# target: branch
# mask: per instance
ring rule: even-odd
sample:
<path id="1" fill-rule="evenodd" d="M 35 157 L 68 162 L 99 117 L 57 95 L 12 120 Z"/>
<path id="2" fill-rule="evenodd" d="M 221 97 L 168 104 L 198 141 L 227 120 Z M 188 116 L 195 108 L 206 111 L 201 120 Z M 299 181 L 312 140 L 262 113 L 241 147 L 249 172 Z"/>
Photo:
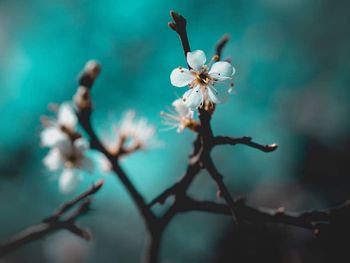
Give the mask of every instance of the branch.
<path id="1" fill-rule="evenodd" d="M 184 175 L 178 182 L 166 189 L 160 194 L 151 201 L 148 205 L 150 207 L 154 206 L 157 203 L 163 204 L 166 200 L 169 197 L 173 195 L 175 196 L 180 194 L 181 193 L 185 193 L 195 177 L 201 169 L 197 161 L 197 163 L 188 165 L 187 171 Z"/>
<path id="2" fill-rule="evenodd" d="M 277 209 L 255 208 L 245 205 L 244 202 L 239 201 L 235 201 L 239 215 L 247 222 L 257 224 L 272 223 L 293 226 L 313 230 L 315 234 L 319 234 L 321 229 L 328 226 L 339 227 L 341 228 L 350 218 L 350 203 L 346 203 L 340 207 L 328 209 L 324 211 L 315 211 L 296 213 L 287 212 L 282 208 Z M 225 204 L 221 204 L 209 201 L 200 201 L 188 198 L 186 200 L 179 209 L 178 212 L 183 212 L 198 211 L 218 214 L 231 215 L 230 208 Z"/>
<path id="3" fill-rule="evenodd" d="M 229 191 L 223 181 L 223 177 L 219 172 L 213 162 L 211 158 L 208 158 L 204 164 L 206 169 L 218 186 L 220 195 L 224 198 L 227 204 L 230 209 L 233 218 L 237 220 L 237 224 L 241 222 L 241 217 L 236 207 L 236 204 L 231 196 Z"/>
<path id="4" fill-rule="evenodd" d="M 222 51 L 223 49 L 226 45 L 229 40 L 229 37 L 226 33 L 218 42 L 215 49 L 215 60 L 218 61 L 221 59 Z"/>
<path id="5" fill-rule="evenodd" d="M 168 23 L 168 26 L 173 30 L 179 35 L 185 57 L 186 60 L 187 54 L 187 53 L 191 51 L 191 50 L 188 38 L 186 27 L 187 22 L 185 18 L 179 14 L 174 11 L 170 11 L 170 15 L 173 19 L 173 21 Z M 191 69 L 191 68 L 188 64 L 188 68 Z"/>
<path id="6" fill-rule="evenodd" d="M 88 62 L 85 67 L 85 74 L 84 70 L 79 80 L 80 87 L 78 89 L 75 98 L 77 109 L 77 116 L 80 124 L 87 134 L 90 140 L 91 147 L 105 155 L 105 156 L 110 162 L 112 166 L 112 169 L 117 176 L 125 187 L 142 215 L 149 230 L 154 224 L 155 216 L 149 208 L 146 203 L 143 197 L 132 183 L 127 175 L 124 171 L 119 164 L 119 156 L 111 154 L 105 147 L 94 130 L 91 122 L 92 108 L 91 106 L 92 104 L 90 96 L 90 90 L 92 87 L 92 85 L 97 77 L 100 70 L 96 70 L 94 71 L 92 65 L 97 68 L 101 67 L 95 62 Z M 89 69 L 91 72 L 98 72 L 95 74 L 89 74 Z M 90 85 L 85 87 L 83 83 L 87 83 Z M 88 101 L 83 101 L 86 97 Z M 81 92 L 82 88 L 84 92 Z"/>
<path id="7" fill-rule="evenodd" d="M 216 136 L 214 139 L 214 143 L 213 141 L 214 146 L 223 145 L 233 145 L 242 144 L 259 150 L 265 152 L 271 152 L 275 151 L 278 147 L 278 145 L 276 144 L 262 145 L 255 142 L 253 142 L 251 137 L 243 137 L 237 138 L 225 136 Z"/>
<path id="8" fill-rule="evenodd" d="M 0 245 L 0 257 L 2 257 L 16 249 L 30 242 L 38 240 L 44 237 L 53 232 L 60 230 L 65 229 L 87 240 L 91 240 L 91 235 L 89 231 L 85 229 L 78 227 L 75 222 L 80 216 L 87 214 L 90 210 L 91 202 L 88 198 L 95 193 L 100 190 L 104 182 L 101 180 L 96 183 L 89 189 L 76 198 L 61 205 L 53 215 L 43 220 L 42 223 L 29 227 L 23 231 L 14 236 L 6 243 Z M 82 203 L 69 215 L 64 218 L 67 212 L 75 207 L 80 202 Z"/>

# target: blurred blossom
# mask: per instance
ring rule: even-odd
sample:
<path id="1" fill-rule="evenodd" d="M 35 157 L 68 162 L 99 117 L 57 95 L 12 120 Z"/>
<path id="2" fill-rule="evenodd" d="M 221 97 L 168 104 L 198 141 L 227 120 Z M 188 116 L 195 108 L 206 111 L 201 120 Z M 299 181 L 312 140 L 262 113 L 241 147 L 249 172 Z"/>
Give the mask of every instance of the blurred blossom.
<path id="1" fill-rule="evenodd" d="M 46 262 L 55 263 L 82 263 L 87 262 L 91 247 L 90 243 L 66 231 L 62 231 L 52 235 L 45 239 L 43 246 L 44 251 L 44 255 L 46 259 Z"/>
<path id="2" fill-rule="evenodd" d="M 163 124 L 169 126 L 169 129 L 177 129 L 177 132 L 182 132 L 185 128 L 190 126 L 193 125 L 193 118 L 194 112 L 186 106 L 181 98 L 175 100 L 172 104 L 173 109 L 170 109 L 169 112 L 161 112 L 161 114 L 163 118 Z"/>
<path id="3" fill-rule="evenodd" d="M 59 188 L 62 193 L 68 193 L 75 190 L 81 178 L 80 171 L 86 171 L 92 173 L 94 170 L 94 165 L 92 159 L 86 155 L 86 152 L 89 148 L 89 144 L 86 139 L 82 138 L 80 134 L 76 132 L 77 118 L 71 106 L 67 103 L 63 103 L 57 110 L 57 119 L 44 118 L 43 121 L 44 128 L 41 134 L 41 142 L 42 146 L 51 148 L 42 161 L 49 171 L 56 171 L 60 172 L 59 183 Z"/>
<path id="4" fill-rule="evenodd" d="M 187 62 L 191 69 L 189 70 L 182 67 L 175 68 L 171 73 L 170 78 L 172 85 L 179 87 L 183 87 L 188 85 L 190 89 L 183 95 L 183 101 L 188 108 L 195 109 L 207 102 L 212 103 L 210 104 L 222 103 L 226 101 L 233 85 L 231 81 L 235 71 L 231 64 L 225 61 L 214 62 L 214 57 L 209 66 L 205 65 L 207 59 L 205 53 L 201 50 L 196 50 L 187 53 Z"/>
<path id="5" fill-rule="evenodd" d="M 144 149 L 148 149 L 160 146 L 161 142 L 157 139 L 156 134 L 156 127 L 148 122 L 147 118 L 136 118 L 136 112 L 132 110 L 128 110 L 124 115 L 119 124 L 117 128 L 117 133 L 118 131 L 120 137 L 126 138 L 130 140 L 130 144 L 136 144 L 139 148 Z"/>
<path id="6" fill-rule="evenodd" d="M 43 123 L 45 127 L 41 133 L 40 138 L 41 136 L 41 142 L 42 146 L 46 147 L 50 147 L 57 146 L 61 142 L 69 140 L 69 136 L 74 134 L 76 132 L 77 118 L 71 105 L 66 102 L 58 106 L 57 113 L 57 119 L 43 118 Z"/>

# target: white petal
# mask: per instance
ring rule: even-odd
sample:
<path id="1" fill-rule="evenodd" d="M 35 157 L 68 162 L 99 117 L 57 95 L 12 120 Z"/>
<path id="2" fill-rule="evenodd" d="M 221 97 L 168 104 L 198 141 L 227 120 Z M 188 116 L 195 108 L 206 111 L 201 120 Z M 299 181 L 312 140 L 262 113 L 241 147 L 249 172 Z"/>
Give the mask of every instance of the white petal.
<path id="1" fill-rule="evenodd" d="M 75 190 L 78 186 L 81 180 L 81 178 L 77 170 L 73 169 L 64 169 L 62 173 L 59 178 L 59 188 L 62 193 L 69 193 Z"/>
<path id="2" fill-rule="evenodd" d="M 185 104 L 183 101 L 183 99 L 179 98 L 180 99 L 176 99 L 172 104 L 172 105 L 175 109 L 177 113 L 181 116 L 186 117 L 189 115 L 190 110 Z"/>
<path id="3" fill-rule="evenodd" d="M 100 168 L 102 172 L 106 173 L 112 170 L 112 165 L 110 161 L 103 155 L 102 154 L 98 156 L 97 160 L 99 167 Z"/>
<path id="4" fill-rule="evenodd" d="M 48 154 L 44 157 L 43 162 L 47 169 L 51 171 L 55 171 L 59 169 L 63 164 L 63 162 L 60 151 L 58 149 L 54 148 L 50 150 Z"/>
<path id="5" fill-rule="evenodd" d="M 201 50 L 194 50 L 196 51 L 188 52 L 187 55 L 187 62 L 191 68 L 195 70 L 199 70 L 204 66 L 206 61 L 206 57 L 205 53 Z"/>
<path id="6" fill-rule="evenodd" d="M 71 155 L 74 151 L 74 148 L 72 142 L 68 136 L 67 137 L 63 139 L 58 141 L 55 145 L 55 147 L 59 150 L 62 155 L 67 156 Z"/>
<path id="7" fill-rule="evenodd" d="M 77 117 L 72 107 L 69 103 L 63 103 L 60 107 L 58 113 L 58 123 L 61 125 L 63 125 L 71 130 L 75 130 L 77 122 Z"/>
<path id="8" fill-rule="evenodd" d="M 46 128 L 41 132 L 40 136 L 41 140 L 41 145 L 47 147 L 51 147 L 55 146 L 58 142 L 67 138 L 67 134 L 63 133 L 61 129 L 55 126 L 53 126 L 51 127 Z"/>
<path id="9" fill-rule="evenodd" d="M 83 138 L 79 138 L 74 141 L 74 145 L 75 149 L 76 149 L 81 152 L 83 152 L 89 149 L 90 146 L 88 141 L 87 140 Z"/>
<path id="10" fill-rule="evenodd" d="M 191 83 L 194 79 L 195 78 L 193 74 L 187 69 L 181 67 L 177 67 L 179 68 L 176 68 L 172 71 L 170 76 L 171 84 L 177 87 L 183 87 Z"/>
<path id="11" fill-rule="evenodd" d="M 229 89 L 230 91 L 230 82 L 228 81 L 219 81 L 221 82 L 216 82 L 210 87 L 208 87 L 208 96 L 210 100 L 214 103 L 222 103 L 226 102 L 230 94 Z"/>
<path id="12" fill-rule="evenodd" d="M 183 98 L 183 100 L 186 106 L 191 109 L 196 109 L 202 104 L 203 100 L 203 95 L 201 90 L 199 86 L 194 87 L 196 88 L 191 89 L 184 93 Z"/>
<path id="13" fill-rule="evenodd" d="M 231 64 L 225 61 L 220 61 L 213 64 L 209 72 L 209 75 L 219 80 L 223 80 L 231 78 L 235 71 Z"/>

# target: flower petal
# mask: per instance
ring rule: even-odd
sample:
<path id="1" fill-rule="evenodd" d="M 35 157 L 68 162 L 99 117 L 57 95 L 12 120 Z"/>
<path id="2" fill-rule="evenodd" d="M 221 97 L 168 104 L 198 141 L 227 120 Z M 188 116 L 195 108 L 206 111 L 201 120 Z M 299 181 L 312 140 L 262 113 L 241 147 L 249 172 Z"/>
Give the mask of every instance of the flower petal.
<path id="1" fill-rule="evenodd" d="M 79 175 L 77 170 L 73 169 L 64 169 L 62 173 L 59 178 L 59 188 L 62 193 L 70 193 L 74 191 L 78 186 L 81 180 L 81 178 Z"/>
<path id="2" fill-rule="evenodd" d="M 63 164 L 63 162 L 60 151 L 56 148 L 54 148 L 50 150 L 48 154 L 44 157 L 43 162 L 47 169 L 51 171 L 55 171 L 59 169 Z"/>
<path id="3" fill-rule="evenodd" d="M 187 69 L 180 67 L 178 67 L 173 70 L 170 76 L 171 84 L 177 87 L 183 87 L 189 84 L 194 80 L 195 76 Z"/>
<path id="4" fill-rule="evenodd" d="M 210 76 L 219 80 L 223 80 L 230 79 L 235 72 L 235 71 L 231 64 L 225 61 L 220 61 L 213 64 L 209 72 L 209 74 Z"/>
<path id="5" fill-rule="evenodd" d="M 77 118 L 75 113 L 72 107 L 69 103 L 63 103 L 60 107 L 59 109 L 57 119 L 58 117 L 58 124 L 63 125 L 73 131 L 75 130 L 77 122 Z"/>
<path id="6" fill-rule="evenodd" d="M 41 141 L 41 145 L 45 147 L 51 147 L 56 146 L 57 143 L 62 140 L 67 139 L 67 135 L 66 134 L 62 132 L 62 130 L 55 126 L 45 128 L 41 133 L 40 136 Z"/>
<path id="7" fill-rule="evenodd" d="M 200 88 L 200 86 L 197 86 L 193 88 L 184 93 L 183 97 L 183 101 L 186 106 L 191 109 L 197 109 L 203 102 L 203 94 Z"/>
<path id="8" fill-rule="evenodd" d="M 219 82 L 215 82 L 212 86 L 208 86 L 208 96 L 210 100 L 214 103 L 224 103 L 227 101 L 230 94 L 229 89 L 230 91 L 230 82 L 228 81 L 217 81 Z"/>
<path id="9" fill-rule="evenodd" d="M 187 107 L 183 101 L 184 100 L 180 98 L 173 101 L 172 105 L 180 117 L 188 117 L 189 114 L 191 110 Z"/>
<path id="10" fill-rule="evenodd" d="M 201 50 L 194 50 L 196 51 L 188 52 L 187 55 L 187 62 L 190 67 L 195 70 L 199 70 L 205 65 L 206 61 L 206 57 L 205 53 Z"/>
<path id="11" fill-rule="evenodd" d="M 90 146 L 88 141 L 87 140 L 83 138 L 79 138 L 74 141 L 74 147 L 78 150 L 83 153 L 84 151 L 88 150 Z"/>

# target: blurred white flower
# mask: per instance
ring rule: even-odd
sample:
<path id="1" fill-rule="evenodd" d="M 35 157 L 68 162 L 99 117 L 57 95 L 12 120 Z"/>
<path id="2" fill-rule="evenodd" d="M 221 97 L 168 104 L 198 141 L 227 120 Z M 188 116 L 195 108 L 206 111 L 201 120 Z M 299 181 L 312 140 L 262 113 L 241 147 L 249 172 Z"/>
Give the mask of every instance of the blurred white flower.
<path id="1" fill-rule="evenodd" d="M 57 145 L 62 141 L 69 139 L 69 135 L 76 133 L 77 118 L 74 111 L 72 107 L 69 103 L 64 103 L 59 106 L 57 113 L 57 119 L 45 119 L 44 124 L 45 128 L 40 134 L 42 146 L 48 147 L 52 147 Z"/>
<path id="2" fill-rule="evenodd" d="M 84 138 L 80 138 L 73 141 L 68 140 L 62 141 L 58 144 L 50 149 L 49 153 L 44 157 L 43 162 L 47 169 L 51 171 L 57 171 L 61 172 L 59 179 L 59 188 L 62 193 L 68 193 L 74 191 L 78 185 L 82 178 L 80 174 L 82 170 L 91 173 L 94 171 L 94 167 L 93 160 L 87 156 L 85 152 L 88 148 L 88 143 Z"/>
<path id="3" fill-rule="evenodd" d="M 91 243 L 86 241 L 67 231 L 61 231 L 54 234 L 45 239 L 43 246 L 44 255 L 46 259 L 46 262 L 59 263 L 82 263 L 87 262 L 90 253 L 91 247 Z"/>
<path id="4" fill-rule="evenodd" d="M 70 193 L 74 191 L 78 186 L 81 181 L 82 181 L 82 177 L 79 171 L 80 170 L 78 170 L 71 168 L 65 168 L 62 172 L 59 177 L 59 190 L 63 193 Z"/>
<path id="5" fill-rule="evenodd" d="M 136 118 L 136 112 L 132 110 L 128 110 L 124 115 L 122 119 L 117 128 L 120 137 L 129 138 L 131 141 L 130 143 L 138 146 L 138 148 L 145 149 L 153 148 L 157 147 L 161 144 L 156 137 L 156 129 L 153 125 L 148 122 L 146 118 Z"/>
<path id="6" fill-rule="evenodd" d="M 226 101 L 229 94 L 231 92 L 232 86 L 231 80 L 235 70 L 229 62 L 221 61 L 213 63 L 209 70 L 209 66 L 205 65 L 206 61 L 206 56 L 204 52 L 199 50 L 187 53 L 187 62 L 191 69 L 191 70 L 181 67 L 179 67 L 173 70 L 170 76 L 171 84 L 177 87 L 183 87 L 188 85 L 190 88 L 183 96 L 183 101 L 188 108 L 196 109 L 207 101 L 211 103 L 222 103 Z"/>
<path id="7" fill-rule="evenodd" d="M 186 106 L 181 98 L 175 100 L 172 104 L 174 110 L 169 110 L 169 114 L 168 112 L 161 112 L 161 114 L 163 118 L 163 123 L 168 126 L 172 129 L 177 129 L 177 132 L 181 132 L 192 123 L 193 117 L 194 112 Z"/>
<path id="8" fill-rule="evenodd" d="M 51 149 L 42 161 L 48 170 L 60 172 L 59 181 L 59 190 L 64 193 L 72 192 L 78 185 L 81 180 L 81 171 L 93 172 L 94 168 L 92 159 L 86 156 L 86 152 L 89 148 L 89 143 L 76 132 L 77 118 L 72 107 L 71 107 L 69 103 L 64 103 L 58 108 L 57 115 L 57 119 L 46 119 L 44 122 L 45 129 L 41 132 L 41 145 Z"/>

